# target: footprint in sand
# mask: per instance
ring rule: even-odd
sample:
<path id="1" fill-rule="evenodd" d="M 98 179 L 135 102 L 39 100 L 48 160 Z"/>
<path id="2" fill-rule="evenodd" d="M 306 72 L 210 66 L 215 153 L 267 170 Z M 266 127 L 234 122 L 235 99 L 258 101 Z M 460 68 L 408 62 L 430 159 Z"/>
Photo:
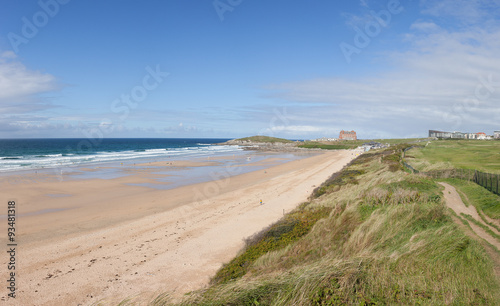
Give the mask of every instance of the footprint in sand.
<path id="1" fill-rule="evenodd" d="M 88 267 L 91 267 L 97 260 L 98 259 L 94 259 L 90 260 L 90 263 L 88 265 Z"/>

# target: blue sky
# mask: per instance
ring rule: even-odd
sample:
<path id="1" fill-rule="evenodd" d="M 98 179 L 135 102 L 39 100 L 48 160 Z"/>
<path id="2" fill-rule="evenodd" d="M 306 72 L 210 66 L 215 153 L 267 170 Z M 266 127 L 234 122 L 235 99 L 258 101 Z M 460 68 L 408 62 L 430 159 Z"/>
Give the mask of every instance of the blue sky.
<path id="1" fill-rule="evenodd" d="M 238 137 L 259 134 L 298 139 L 322 137 L 336 137 L 341 129 L 356 130 L 361 138 L 423 137 L 428 129 L 455 130 L 472 132 L 500 130 L 500 0 L 383 0 L 318 0 L 310 2 L 294 0 L 138 1 L 57 0 L 19 1 L 0 0 L 0 138 L 53 137 Z"/>

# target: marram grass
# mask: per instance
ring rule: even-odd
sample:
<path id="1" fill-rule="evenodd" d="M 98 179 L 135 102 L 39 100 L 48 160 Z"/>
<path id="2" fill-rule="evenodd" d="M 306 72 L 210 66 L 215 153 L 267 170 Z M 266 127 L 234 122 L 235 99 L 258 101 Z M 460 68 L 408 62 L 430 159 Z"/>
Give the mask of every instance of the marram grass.
<path id="1" fill-rule="evenodd" d="M 465 235 L 452 219 L 442 200 L 440 186 L 430 179 L 403 172 L 396 164 L 400 152 L 389 150 L 362 156 L 322 186 L 325 192 L 312 194 L 311 200 L 249 241 L 248 246 L 240 255 L 221 269 L 208 289 L 192 292 L 179 304 L 184 305 L 376 305 L 397 304 L 428 305 L 492 305 L 500 300 L 500 286 L 493 273 L 492 263 L 481 244 Z M 162 300 L 151 305 L 165 305 L 168 301 Z M 241 262 L 238 258 L 252 259 Z"/>

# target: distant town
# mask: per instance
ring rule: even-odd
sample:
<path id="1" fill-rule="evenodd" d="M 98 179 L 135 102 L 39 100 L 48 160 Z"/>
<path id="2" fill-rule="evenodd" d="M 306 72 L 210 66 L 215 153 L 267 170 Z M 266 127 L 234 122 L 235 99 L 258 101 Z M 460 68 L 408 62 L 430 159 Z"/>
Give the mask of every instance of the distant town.
<path id="1" fill-rule="evenodd" d="M 472 133 L 466 132 L 458 132 L 460 131 L 449 132 L 433 130 L 429 130 L 428 136 L 429 138 L 444 139 L 460 139 L 489 140 L 500 139 L 500 131 L 494 131 L 492 135 L 488 135 L 483 132 Z M 338 138 L 322 137 L 323 138 L 312 139 L 311 141 L 321 141 L 326 142 L 348 140 L 358 140 L 357 134 L 355 130 L 347 131 L 341 130 Z"/>
<path id="2" fill-rule="evenodd" d="M 350 131 L 347 131 L 341 130 L 338 138 L 331 138 L 325 137 L 316 139 L 312 139 L 312 141 L 330 141 L 349 140 L 357 140 L 357 135 L 355 131 L 354 130 Z"/>
<path id="3" fill-rule="evenodd" d="M 340 141 L 347 140 L 358 140 L 357 135 L 357 134 L 354 130 L 350 131 L 347 131 L 341 130 L 338 138 L 329 138 L 325 137 L 323 138 L 314 139 L 311 141 L 324 142 Z M 371 142 L 364 143 L 360 146 L 357 148 L 366 152 L 370 150 L 375 149 L 385 148 L 391 146 L 388 144 L 383 144 L 378 142 L 370 141 Z"/>
<path id="4" fill-rule="evenodd" d="M 500 139 L 500 131 L 494 131 L 493 135 L 487 135 L 486 133 L 482 132 L 475 133 L 461 132 L 456 131 L 454 132 L 448 132 L 433 130 L 429 130 L 429 137 L 431 138 L 444 139 L 468 139 L 487 140 Z"/>

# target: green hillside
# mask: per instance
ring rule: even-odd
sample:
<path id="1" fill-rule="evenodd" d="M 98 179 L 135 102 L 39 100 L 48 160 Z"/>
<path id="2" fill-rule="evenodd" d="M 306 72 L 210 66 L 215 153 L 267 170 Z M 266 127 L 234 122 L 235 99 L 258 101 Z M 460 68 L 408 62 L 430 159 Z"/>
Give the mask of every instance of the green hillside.
<path id="1" fill-rule="evenodd" d="M 247 248 L 218 272 L 209 288 L 190 293 L 180 305 L 391 305 L 395 304 L 426 305 L 492 305 L 500 300 L 500 286 L 493 272 L 493 264 L 481 243 L 465 234 L 462 228 L 454 222 L 442 199 L 441 186 L 431 179 L 404 172 L 399 162 L 403 145 L 381 151 L 363 154 L 313 192 L 308 201 L 259 234 L 247 240 Z M 159 298 L 152 305 L 164 304 L 168 300 Z"/>
<path id="2" fill-rule="evenodd" d="M 426 171 L 440 169 L 458 168 L 463 169 L 475 169 L 491 173 L 500 173 L 500 141 L 468 140 L 438 140 L 430 142 L 426 147 L 413 149 L 407 153 L 414 158 L 408 160 L 415 168 L 422 171 Z"/>

